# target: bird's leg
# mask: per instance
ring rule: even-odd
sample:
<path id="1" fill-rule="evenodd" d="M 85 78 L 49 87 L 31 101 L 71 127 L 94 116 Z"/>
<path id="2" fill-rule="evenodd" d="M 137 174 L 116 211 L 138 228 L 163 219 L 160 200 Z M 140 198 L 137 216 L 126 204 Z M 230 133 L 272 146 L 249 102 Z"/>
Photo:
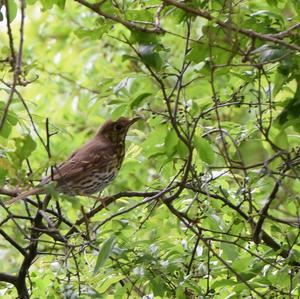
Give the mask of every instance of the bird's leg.
<path id="1" fill-rule="evenodd" d="M 104 208 L 107 209 L 106 200 L 109 197 L 101 197 L 101 191 L 97 196 L 91 195 L 87 196 L 87 197 L 95 199 L 97 201 L 94 204 L 93 208 L 95 208 L 95 207 L 97 203 L 98 202 L 100 201 Z"/>
<path id="2" fill-rule="evenodd" d="M 97 200 L 98 201 L 100 201 L 104 208 L 108 210 L 110 210 L 107 208 L 106 201 L 108 197 L 101 197 L 99 196 Z"/>
<path id="3" fill-rule="evenodd" d="M 101 191 L 99 192 L 97 198 L 98 196 L 97 201 L 100 201 L 104 208 L 108 210 L 106 203 L 106 201 L 108 197 L 101 197 Z"/>

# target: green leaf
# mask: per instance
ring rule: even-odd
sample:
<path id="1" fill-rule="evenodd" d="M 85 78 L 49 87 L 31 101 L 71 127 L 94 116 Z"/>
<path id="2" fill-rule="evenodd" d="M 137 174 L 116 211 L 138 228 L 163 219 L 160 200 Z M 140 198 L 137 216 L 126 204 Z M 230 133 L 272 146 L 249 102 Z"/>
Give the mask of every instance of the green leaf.
<path id="1" fill-rule="evenodd" d="M 182 158 L 186 158 L 188 154 L 188 150 L 186 145 L 180 140 L 179 139 L 176 150 L 180 157 Z"/>
<path id="2" fill-rule="evenodd" d="M 2 187 L 6 182 L 6 175 L 12 170 L 12 166 L 8 160 L 4 158 L 0 158 L 0 186 Z"/>
<path id="3" fill-rule="evenodd" d="M 74 34 L 79 38 L 85 38 L 87 37 L 93 40 L 95 40 L 99 39 L 106 33 L 110 30 L 111 26 L 111 24 L 104 24 L 100 27 L 95 29 L 85 29 L 81 28 L 74 31 Z"/>
<path id="4" fill-rule="evenodd" d="M 225 242 L 221 242 L 221 247 L 223 250 L 224 256 L 226 257 L 226 261 L 228 259 L 232 261 L 236 260 L 238 258 L 239 254 L 235 246 L 231 244 Z"/>
<path id="5" fill-rule="evenodd" d="M 65 8 L 65 4 L 66 0 L 56 0 L 56 4 L 59 8 L 64 9 Z"/>
<path id="6" fill-rule="evenodd" d="M 27 4 L 32 5 L 38 1 L 39 0 L 27 0 L 26 2 Z"/>
<path id="7" fill-rule="evenodd" d="M 96 289 L 97 292 L 101 294 L 106 292 L 110 286 L 111 287 L 114 284 L 125 278 L 127 276 L 121 275 L 116 275 L 118 276 L 110 275 L 108 277 L 104 279 L 104 281 L 99 288 Z"/>
<path id="8" fill-rule="evenodd" d="M 278 0 L 267 0 L 266 3 L 267 1 L 268 5 L 272 6 L 277 7 L 278 3 Z"/>
<path id="9" fill-rule="evenodd" d="M 113 111 L 111 117 L 113 120 L 117 120 L 120 117 L 126 115 L 128 107 L 127 105 L 123 104 L 121 105 L 116 106 L 116 107 Z"/>
<path id="10" fill-rule="evenodd" d="M 289 144 L 287 135 L 285 131 L 286 130 L 281 130 L 276 136 L 274 140 L 274 144 L 281 148 L 281 149 L 285 149 L 285 150 L 289 148 Z"/>
<path id="11" fill-rule="evenodd" d="M 98 255 L 98 256 L 94 270 L 95 275 L 99 270 L 105 263 L 109 257 L 112 251 L 116 241 L 115 238 L 116 237 L 112 237 L 108 239 L 107 239 L 102 246 Z"/>
<path id="12" fill-rule="evenodd" d="M 140 105 L 141 102 L 145 99 L 151 95 L 153 94 L 150 93 L 143 93 L 139 95 L 130 102 L 130 109 L 132 109 Z"/>
<path id="13" fill-rule="evenodd" d="M 158 39 L 157 34 L 151 33 L 142 32 L 138 31 L 131 31 L 130 41 L 132 42 L 136 42 L 140 44 L 152 44 L 150 45 L 156 44 L 158 43 Z"/>
<path id="14" fill-rule="evenodd" d="M 17 12 L 18 7 L 17 6 L 15 1 L 13 0 L 8 0 L 9 16 L 9 21 L 10 23 L 16 18 Z"/>
<path id="15" fill-rule="evenodd" d="M 209 142 L 205 139 L 201 137 L 195 136 L 193 142 L 194 142 L 194 146 L 201 160 L 209 164 L 212 164 L 215 160 L 215 155 L 211 146 Z"/>
<path id="16" fill-rule="evenodd" d="M 241 276 L 243 280 L 247 281 L 255 277 L 256 275 L 257 277 L 257 273 L 256 273 L 252 271 L 245 271 L 241 273 L 240 272 L 240 276 Z"/>
<path id="17" fill-rule="evenodd" d="M 258 17 L 256 16 L 264 17 L 266 19 L 270 19 L 270 18 L 278 20 L 280 23 L 284 24 L 284 20 L 282 16 L 282 15 L 279 14 L 269 10 L 259 10 L 249 16 L 254 17 Z"/>
<path id="18" fill-rule="evenodd" d="M 232 286 L 236 284 L 237 282 L 233 280 L 229 279 L 220 279 L 222 280 L 215 281 L 212 285 L 211 287 L 213 288 L 217 288 L 225 286 Z"/>
<path id="19" fill-rule="evenodd" d="M 267 62 L 277 60 L 286 56 L 286 49 L 277 47 L 272 47 L 268 45 L 264 45 L 252 52 L 253 54 L 258 53 L 260 57 L 259 58 L 261 62 Z"/>
<path id="20" fill-rule="evenodd" d="M 6 139 L 9 137 L 11 132 L 12 128 L 11 124 L 7 121 L 5 121 L 2 128 L 0 132 L 0 136 L 4 137 Z"/>
<path id="21" fill-rule="evenodd" d="M 53 7 L 54 3 L 54 1 L 52 0 L 40 0 L 41 3 L 43 7 L 43 10 L 51 9 Z"/>
<path id="22" fill-rule="evenodd" d="M 282 233 L 282 230 L 279 226 L 273 225 L 271 227 L 271 232 L 275 235 L 277 233 Z"/>
<path id="23" fill-rule="evenodd" d="M 164 281 L 158 276 L 153 279 L 150 280 L 150 284 L 152 291 L 154 295 L 154 296 L 158 296 L 163 297 L 166 290 L 166 287 Z"/>
<path id="24" fill-rule="evenodd" d="M 139 52 L 141 56 L 143 62 L 147 65 L 155 69 L 156 70 L 161 70 L 163 63 L 163 61 L 159 54 L 156 51 L 155 46 L 151 45 L 141 45 L 139 49 Z"/>
<path id="25" fill-rule="evenodd" d="M 4 186 L 6 180 L 7 170 L 6 170 L 2 168 L 0 168 L 0 185 L 1 187 Z"/>
<path id="26" fill-rule="evenodd" d="M 291 73 L 295 72 L 295 68 L 296 70 L 298 67 L 297 59 L 293 56 L 291 55 L 287 55 L 289 56 L 286 56 L 282 59 L 279 61 L 278 72 L 279 73 L 285 76 L 287 76 Z"/>
<path id="27" fill-rule="evenodd" d="M 236 260 L 232 263 L 232 267 L 237 271 L 239 272 L 243 272 L 244 270 L 244 272 L 248 271 L 248 267 L 250 263 L 251 259 L 250 257 L 244 257 L 246 258 L 241 258 L 237 260 Z"/>
<path id="28" fill-rule="evenodd" d="M 294 98 L 290 99 L 284 103 L 285 105 L 284 109 L 281 112 L 278 116 L 277 116 L 275 124 L 283 129 L 288 127 L 292 125 L 296 125 L 299 123 L 300 109 L 300 99 L 295 96 Z"/>
<path id="29" fill-rule="evenodd" d="M 36 146 L 36 142 L 34 141 L 30 135 L 26 135 L 22 138 L 15 138 L 15 142 L 16 148 L 15 154 L 16 154 L 20 161 L 22 161 L 29 157 L 31 153 L 35 150 Z"/>
<path id="30" fill-rule="evenodd" d="M 167 134 L 164 142 L 167 155 L 170 156 L 172 156 L 178 143 L 178 138 L 176 133 L 173 128 L 172 130 L 171 128 Z"/>
<path id="31" fill-rule="evenodd" d="M 165 125 L 157 125 L 156 128 L 149 133 L 147 138 L 142 145 L 144 149 L 150 148 L 151 152 L 155 147 L 161 146 L 164 142 L 166 136 L 168 132 L 167 130 L 167 126 Z"/>
<path id="32" fill-rule="evenodd" d="M 10 111 L 9 111 L 7 115 L 7 121 L 13 126 L 15 126 L 18 122 L 18 118 L 16 114 L 14 112 Z"/>
<path id="33" fill-rule="evenodd" d="M 185 290 L 184 288 L 180 286 L 181 287 L 177 287 L 176 290 L 176 298 L 179 299 L 185 299 L 187 298 L 185 294 Z"/>
<path id="34" fill-rule="evenodd" d="M 55 5 L 57 5 L 59 8 L 64 9 L 66 0 L 40 0 L 40 2 L 41 2 L 43 6 L 43 10 L 47 10 L 50 9 Z M 29 0 L 31 1 L 33 0 Z"/>
<path id="35" fill-rule="evenodd" d="M 202 61 L 206 58 L 210 56 L 209 49 L 208 45 L 196 43 L 195 42 L 192 46 L 192 48 L 191 52 L 187 55 L 187 59 L 191 60 L 193 62 L 198 63 Z"/>
<path id="36" fill-rule="evenodd" d="M 286 75 L 280 74 L 282 73 L 277 72 L 275 76 L 274 87 L 272 92 L 274 97 L 275 96 L 276 96 L 278 92 L 282 89 L 283 85 L 287 82 L 288 78 L 288 76 Z"/>
<path id="37" fill-rule="evenodd" d="M 239 150 L 243 160 L 246 165 L 250 164 L 251 163 L 258 163 L 262 161 L 264 161 L 267 156 L 267 154 L 265 148 L 263 147 L 263 143 L 261 139 L 259 138 L 250 138 L 243 141 L 240 145 Z M 240 155 L 236 155 L 237 159 Z"/>
<path id="38" fill-rule="evenodd" d="M 18 122 L 18 116 L 10 109 L 6 115 L 6 118 L 2 129 L 0 133 L 1 136 L 5 138 L 8 138 L 10 134 L 13 125 L 14 127 Z M 3 114 L 4 106 L 5 108 L 6 103 L 2 102 L 0 102 L 0 109 L 1 113 L 0 114 L 0 118 L 2 118 Z M 14 98 L 12 103 L 14 103 L 15 99 Z"/>
<path id="39" fill-rule="evenodd" d="M 131 10 L 129 9 L 125 11 L 125 15 L 127 20 L 142 21 L 152 21 L 153 18 L 151 13 L 147 10 Z"/>

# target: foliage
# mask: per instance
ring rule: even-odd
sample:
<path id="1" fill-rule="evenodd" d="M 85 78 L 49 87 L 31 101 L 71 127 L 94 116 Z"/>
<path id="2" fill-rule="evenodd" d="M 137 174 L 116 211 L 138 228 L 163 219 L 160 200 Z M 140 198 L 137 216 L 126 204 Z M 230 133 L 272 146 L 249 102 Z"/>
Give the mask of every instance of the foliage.
<path id="1" fill-rule="evenodd" d="M 300 63 L 299 4 L 297 0 L 191 1 L 156 0 L 87 2 L 83 0 L 4 0 L 0 5 L 0 110 L 0 188 L 0 231 L 2 266 L 0 290 L 1 298 L 180 298 L 299 298 L 300 219 L 299 212 Z M 103 121 L 110 118 L 136 115 L 145 117 L 129 132 L 126 158 L 118 177 L 102 194 L 106 199 L 106 207 L 87 197 L 68 197 L 54 192 L 54 186 L 48 186 L 53 198 L 37 196 L 7 207 L 4 201 L 33 186 L 55 166 L 92 136 Z"/>

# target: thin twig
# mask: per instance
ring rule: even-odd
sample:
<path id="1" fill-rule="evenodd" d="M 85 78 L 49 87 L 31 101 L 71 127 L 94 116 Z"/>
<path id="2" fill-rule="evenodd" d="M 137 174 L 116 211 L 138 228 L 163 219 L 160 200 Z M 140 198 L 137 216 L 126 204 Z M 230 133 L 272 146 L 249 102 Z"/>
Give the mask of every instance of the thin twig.
<path id="1" fill-rule="evenodd" d="M 251 38 L 255 38 L 261 40 L 268 41 L 272 42 L 276 44 L 279 44 L 285 47 L 293 50 L 300 51 L 300 47 L 294 44 L 287 43 L 275 37 L 266 34 L 262 34 L 249 29 L 247 29 L 236 27 L 230 23 L 229 23 L 219 20 L 212 15 L 208 12 L 202 9 L 198 8 L 194 8 L 173 0 L 163 0 L 164 2 L 168 4 L 176 7 L 192 14 L 198 16 L 202 17 L 210 21 L 213 21 L 220 26 L 231 31 L 237 32 L 247 36 Z"/>
<path id="2" fill-rule="evenodd" d="M 5 0 L 6 10 L 7 27 L 10 44 L 11 56 L 13 60 L 13 80 L 9 96 L 5 106 L 3 110 L 3 113 L 0 122 L 0 131 L 2 130 L 11 104 L 14 96 L 16 86 L 18 82 L 19 78 L 21 74 L 22 60 L 23 51 L 24 33 L 25 6 L 24 0 L 20 0 L 21 6 L 21 15 L 20 34 L 20 38 L 19 49 L 18 54 L 16 59 L 13 41 L 9 18 L 9 9 L 8 0 Z"/>
<path id="3" fill-rule="evenodd" d="M 165 31 L 163 29 L 159 27 L 149 28 L 136 25 L 134 22 L 124 20 L 114 15 L 111 15 L 101 10 L 99 5 L 97 3 L 93 4 L 88 2 L 84 0 L 74 0 L 77 2 L 87 7 L 98 14 L 99 15 L 105 18 L 121 24 L 127 28 L 131 30 L 135 30 L 147 33 L 154 33 L 161 34 Z"/>

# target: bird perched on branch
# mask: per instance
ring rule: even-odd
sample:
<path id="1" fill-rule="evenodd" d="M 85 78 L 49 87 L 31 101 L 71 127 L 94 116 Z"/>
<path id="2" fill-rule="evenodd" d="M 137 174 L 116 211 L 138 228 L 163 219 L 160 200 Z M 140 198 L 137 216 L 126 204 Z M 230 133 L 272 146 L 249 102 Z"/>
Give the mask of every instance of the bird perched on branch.
<path id="1" fill-rule="evenodd" d="M 54 171 L 53 175 L 42 180 L 38 187 L 20 194 L 6 203 L 8 205 L 32 195 L 41 194 L 46 193 L 44 186 L 51 182 L 55 182 L 57 191 L 71 196 L 78 195 L 88 196 L 96 193 L 100 193 L 116 176 L 122 164 L 125 153 L 125 140 L 129 127 L 141 118 L 139 117 L 131 119 L 121 117 L 116 121 L 108 120 L 102 125 L 96 135 L 88 142 L 70 156 L 67 161 L 58 166 Z"/>

